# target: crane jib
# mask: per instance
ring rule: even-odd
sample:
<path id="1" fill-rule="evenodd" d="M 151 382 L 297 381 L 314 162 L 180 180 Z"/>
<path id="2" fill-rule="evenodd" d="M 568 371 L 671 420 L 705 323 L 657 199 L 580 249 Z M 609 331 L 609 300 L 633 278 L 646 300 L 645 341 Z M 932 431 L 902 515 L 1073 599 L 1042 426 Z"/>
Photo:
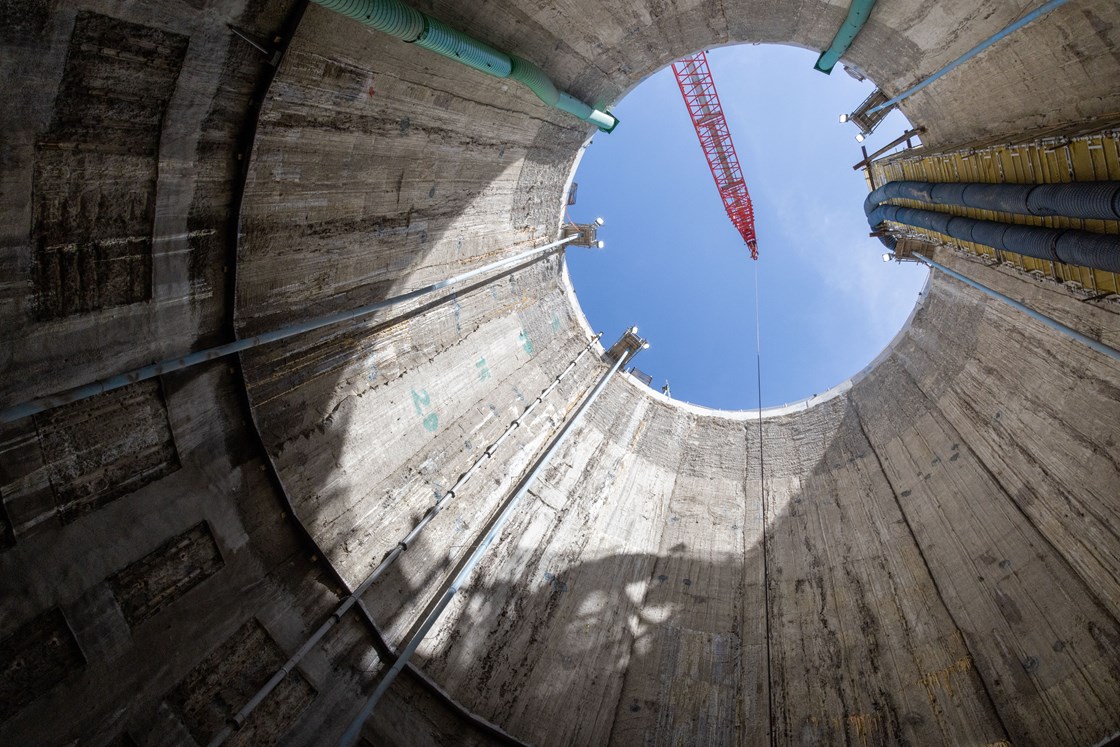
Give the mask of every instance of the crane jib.
<path id="1" fill-rule="evenodd" d="M 758 259 L 753 208 L 735 149 L 711 74 L 705 53 L 702 51 L 672 63 L 673 71 L 704 154 L 728 216 L 750 250 L 752 259 Z"/>

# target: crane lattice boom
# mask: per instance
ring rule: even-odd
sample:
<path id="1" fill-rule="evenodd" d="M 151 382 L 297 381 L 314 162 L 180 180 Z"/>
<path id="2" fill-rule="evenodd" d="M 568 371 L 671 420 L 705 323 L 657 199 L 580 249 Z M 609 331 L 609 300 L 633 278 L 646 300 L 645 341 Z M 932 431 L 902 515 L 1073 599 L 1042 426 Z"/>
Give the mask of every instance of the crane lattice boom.
<path id="1" fill-rule="evenodd" d="M 705 54 L 702 51 L 673 63 L 673 71 L 728 216 L 750 249 L 752 259 L 758 258 L 752 204 Z"/>

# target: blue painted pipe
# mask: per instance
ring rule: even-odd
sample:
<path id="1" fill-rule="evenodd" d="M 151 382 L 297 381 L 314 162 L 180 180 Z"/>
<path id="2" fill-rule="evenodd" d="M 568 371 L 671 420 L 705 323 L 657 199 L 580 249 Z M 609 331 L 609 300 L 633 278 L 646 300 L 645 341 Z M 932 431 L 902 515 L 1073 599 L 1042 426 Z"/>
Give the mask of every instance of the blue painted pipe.
<path id="1" fill-rule="evenodd" d="M 830 74 L 834 66 L 848 49 L 867 21 L 875 4 L 876 0 L 852 0 L 845 20 L 835 35 L 829 47 L 822 52 L 813 69 Z"/>
<path id="2" fill-rule="evenodd" d="M 984 41 L 954 61 L 945 66 L 919 83 L 893 98 L 869 110 L 867 114 L 872 114 L 895 105 L 921 90 L 944 75 L 1019 29 L 1066 3 L 1069 0 L 1050 0 L 1043 5 Z"/>
<path id="3" fill-rule="evenodd" d="M 1005 304 L 1022 312 L 1064 335 L 1116 361 L 1120 361 L 1120 351 L 1085 335 L 999 292 L 948 268 L 918 253 L 911 255 L 928 266 L 944 273 L 968 285 Z"/>
<path id="4" fill-rule="evenodd" d="M 576 239 L 579 235 L 569 237 L 538 247 L 412 291 L 352 310 L 323 316 L 179 357 L 166 360 L 75 388 L 58 394 L 42 397 L 0 410 L 0 423 L 7 423 L 66 404 L 78 401 L 141 381 L 217 359 L 344 321 L 357 319 L 404 302 L 426 295 L 484 273 L 503 268 L 534 256 L 557 251 L 565 244 Z"/>

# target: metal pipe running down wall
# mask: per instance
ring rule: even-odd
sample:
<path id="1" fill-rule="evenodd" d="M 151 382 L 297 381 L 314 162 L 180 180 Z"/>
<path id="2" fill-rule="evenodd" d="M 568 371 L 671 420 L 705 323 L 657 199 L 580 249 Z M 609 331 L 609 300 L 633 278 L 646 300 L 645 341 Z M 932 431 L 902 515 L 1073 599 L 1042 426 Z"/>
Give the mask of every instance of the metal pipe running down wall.
<path id="1" fill-rule="evenodd" d="M 437 514 L 441 512 L 485 462 L 491 458 L 498 448 L 570 373 L 584 356 L 591 351 L 603 335 L 600 331 L 568 365 L 508 427 L 428 510 L 414 527 L 382 560 L 370 575 L 345 598 L 327 620 L 322 623 L 311 635 L 208 743 L 208 747 L 218 747 L 243 725 L 250 715 L 342 618 L 354 605 L 360 605 L 362 597 L 408 548 Z"/>
<path id="2" fill-rule="evenodd" d="M 971 59 L 999 41 L 1044 15 L 1066 3 L 1069 0 L 1051 0 L 1030 13 L 985 40 L 955 60 L 897 96 L 871 109 L 868 113 L 872 114 L 895 105 L 916 93 L 965 62 Z"/>
<path id="3" fill-rule="evenodd" d="M 214 360 L 341 322 L 355 320 L 402 303 L 422 297 L 480 275 L 508 267 L 522 261 L 558 252 L 566 244 L 576 239 L 579 235 L 567 237 L 488 264 L 461 274 L 406 293 L 348 311 L 318 317 L 257 335 L 156 363 L 96 381 L 59 393 L 38 398 L 0 410 L 0 423 L 9 423 L 31 415 L 85 399 L 138 382 Z"/>
<path id="4" fill-rule="evenodd" d="M 537 66 L 521 57 L 503 52 L 447 25 L 399 0 L 315 0 L 318 4 L 406 42 L 411 43 L 496 77 L 513 79 L 525 85 L 544 103 L 595 125 L 600 131 L 611 133 L 619 121 L 608 111 L 602 111 L 558 89 L 549 77 Z"/>
<path id="5" fill-rule="evenodd" d="M 386 673 L 338 743 L 340 747 L 349 747 L 358 741 L 362 728 L 379 701 L 460 589 L 464 586 L 481 559 L 514 512 L 531 485 L 569 435 L 588 408 L 599 396 L 613 375 L 641 349 L 649 345 L 642 340 L 640 347 L 622 352 L 614 364 L 604 375 L 579 406 L 577 410 L 547 447 L 504 505 L 484 536 L 423 620 L 416 632 L 401 651 L 397 660 Z M 636 334 L 632 331 L 625 334 Z"/>
<path id="6" fill-rule="evenodd" d="M 1006 304 L 1024 313 L 1054 330 L 1116 361 L 1120 361 L 1120 351 L 1085 335 L 989 287 L 915 252 L 912 256 L 929 267 L 942 272 L 984 293 L 990 297 Z"/>

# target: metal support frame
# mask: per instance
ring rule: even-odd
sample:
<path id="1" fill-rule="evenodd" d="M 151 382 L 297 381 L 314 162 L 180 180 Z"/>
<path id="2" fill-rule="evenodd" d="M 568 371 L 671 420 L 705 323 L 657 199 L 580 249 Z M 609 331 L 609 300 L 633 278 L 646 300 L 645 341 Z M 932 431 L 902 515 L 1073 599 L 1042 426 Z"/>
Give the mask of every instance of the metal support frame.
<path id="1" fill-rule="evenodd" d="M 886 145 L 868 155 L 865 147 L 861 146 L 864 159 L 852 166 L 853 170 L 858 170 L 862 168 L 869 167 L 876 158 L 902 143 L 905 142 L 908 149 L 912 148 L 912 138 L 926 132 L 926 128 L 923 125 L 906 131 Z"/>
<path id="2" fill-rule="evenodd" d="M 597 232 L 600 225 L 594 222 L 585 224 L 566 223 L 562 226 L 562 230 L 565 237 L 571 239 L 571 245 L 576 246 L 595 249 L 602 248 L 599 244 Z"/>
<path id="3" fill-rule="evenodd" d="M 863 137 L 870 135 L 889 112 L 885 111 L 880 112 L 877 106 L 886 100 L 888 96 L 879 89 L 875 89 L 856 109 L 841 118 L 841 123 L 850 122 L 856 125 L 861 135 L 856 139 L 862 142 Z"/>

